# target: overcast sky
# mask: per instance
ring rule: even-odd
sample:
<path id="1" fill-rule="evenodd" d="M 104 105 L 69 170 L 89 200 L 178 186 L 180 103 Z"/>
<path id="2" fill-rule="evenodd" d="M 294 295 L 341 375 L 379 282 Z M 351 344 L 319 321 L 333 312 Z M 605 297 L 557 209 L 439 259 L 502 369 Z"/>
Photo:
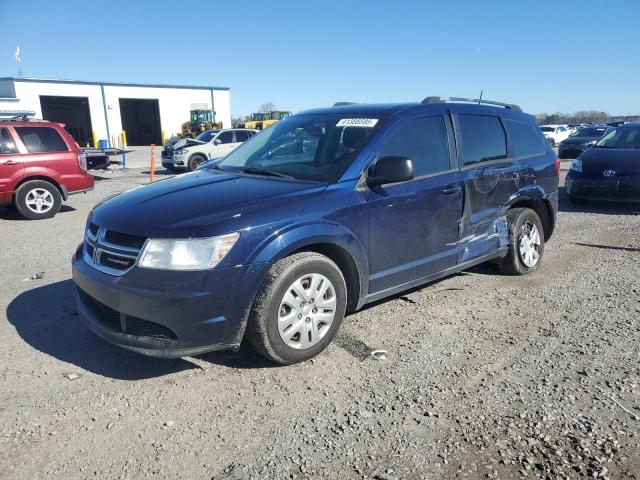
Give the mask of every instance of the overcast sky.
<path id="1" fill-rule="evenodd" d="M 273 102 L 279 109 L 297 111 L 345 100 L 363 102 L 418 101 L 428 95 L 477 96 L 482 88 L 486 98 L 520 104 L 529 113 L 587 110 L 602 110 L 615 115 L 640 114 L 640 0 L 580 1 L 401 1 L 376 2 L 355 0 L 205 2 L 0 0 L 0 76 L 16 76 L 15 47 L 20 46 L 24 76 L 99 81 L 230 86 L 232 113 L 239 116 L 256 111 L 262 103 Z"/>

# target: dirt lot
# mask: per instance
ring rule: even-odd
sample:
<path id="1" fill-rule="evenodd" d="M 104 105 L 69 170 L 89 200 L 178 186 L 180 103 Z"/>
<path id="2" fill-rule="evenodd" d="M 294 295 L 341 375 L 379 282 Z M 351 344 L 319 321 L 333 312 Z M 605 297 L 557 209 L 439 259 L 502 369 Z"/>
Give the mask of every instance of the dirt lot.
<path id="1" fill-rule="evenodd" d="M 292 367 L 272 367 L 245 346 L 237 353 L 218 353 L 171 361 L 150 359 L 113 347 L 83 327 L 75 310 L 69 258 L 82 237 L 84 221 L 92 204 L 110 193 L 146 182 L 139 170 L 105 175 L 92 193 L 73 197 L 55 219 L 37 222 L 21 221 L 12 210 L 0 208 L 0 479 L 148 478 L 235 479 L 326 478 L 330 479 L 473 478 L 640 478 L 640 209 L 611 205 L 570 206 L 562 192 L 558 230 L 545 251 L 544 267 L 531 277 L 503 277 L 490 267 L 478 268 L 376 304 L 348 317 L 334 345 L 313 361 Z M 376 361 L 368 355 L 372 349 L 387 349 L 387 361 Z"/>

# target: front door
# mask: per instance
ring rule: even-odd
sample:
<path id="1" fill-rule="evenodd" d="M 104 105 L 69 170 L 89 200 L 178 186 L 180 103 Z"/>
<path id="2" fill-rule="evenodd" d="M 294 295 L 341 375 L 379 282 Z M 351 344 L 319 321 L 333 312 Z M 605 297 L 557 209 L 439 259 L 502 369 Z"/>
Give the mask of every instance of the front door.
<path id="1" fill-rule="evenodd" d="M 12 198 L 12 192 L 14 184 L 20 179 L 24 166 L 21 154 L 19 154 L 14 140 L 12 134 L 8 128 L 2 127 L 0 130 L 0 204 L 10 202 Z"/>
<path id="2" fill-rule="evenodd" d="M 414 180 L 367 189 L 364 193 L 369 213 L 369 248 L 370 270 L 369 294 L 380 293 L 410 282 L 421 279 L 456 265 L 457 257 L 458 224 L 462 214 L 463 200 L 463 191 L 460 173 L 451 161 L 453 151 L 450 140 L 451 134 L 447 119 L 440 115 L 402 120 L 382 139 L 376 157 L 399 156 L 410 158 L 414 166 Z"/>

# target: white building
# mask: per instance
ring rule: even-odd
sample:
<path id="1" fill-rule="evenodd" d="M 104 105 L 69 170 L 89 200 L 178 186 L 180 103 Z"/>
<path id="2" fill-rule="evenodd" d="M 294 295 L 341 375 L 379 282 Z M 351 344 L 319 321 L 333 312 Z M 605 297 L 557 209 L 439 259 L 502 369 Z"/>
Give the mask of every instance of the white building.
<path id="1" fill-rule="evenodd" d="M 128 145 L 162 144 L 162 140 L 180 132 L 182 123 L 189 121 L 191 109 L 213 109 L 215 122 L 222 122 L 224 128 L 231 128 L 231 121 L 229 89 L 225 87 L 157 85 L 102 82 L 93 82 L 9 77 L 0 79 L 0 117 L 14 116 L 19 112 L 35 112 L 35 117 L 64 123 L 67 129 L 80 145 L 92 144 L 94 133 L 98 140 L 105 139 L 112 146 L 119 146 L 122 130 L 126 131 Z"/>

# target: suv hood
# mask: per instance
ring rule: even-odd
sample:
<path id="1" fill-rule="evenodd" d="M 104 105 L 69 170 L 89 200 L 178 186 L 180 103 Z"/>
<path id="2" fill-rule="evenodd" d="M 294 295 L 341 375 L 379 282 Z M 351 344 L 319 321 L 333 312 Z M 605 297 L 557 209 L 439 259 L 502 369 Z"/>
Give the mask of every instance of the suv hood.
<path id="1" fill-rule="evenodd" d="M 102 227 L 124 233 L 149 237 L 164 238 L 189 238 L 208 225 L 235 216 L 266 208 L 281 202 L 291 202 L 294 197 L 316 193 L 328 188 L 324 185 L 253 176 L 236 175 L 205 170 L 200 170 L 195 172 L 133 189 L 109 200 L 95 209 L 91 220 Z"/>
<path id="2" fill-rule="evenodd" d="M 173 143 L 173 149 L 176 150 L 183 148 L 189 147 L 195 145 L 201 145 L 205 143 L 199 140 L 194 139 L 190 138 L 179 139 L 174 145 Z"/>

